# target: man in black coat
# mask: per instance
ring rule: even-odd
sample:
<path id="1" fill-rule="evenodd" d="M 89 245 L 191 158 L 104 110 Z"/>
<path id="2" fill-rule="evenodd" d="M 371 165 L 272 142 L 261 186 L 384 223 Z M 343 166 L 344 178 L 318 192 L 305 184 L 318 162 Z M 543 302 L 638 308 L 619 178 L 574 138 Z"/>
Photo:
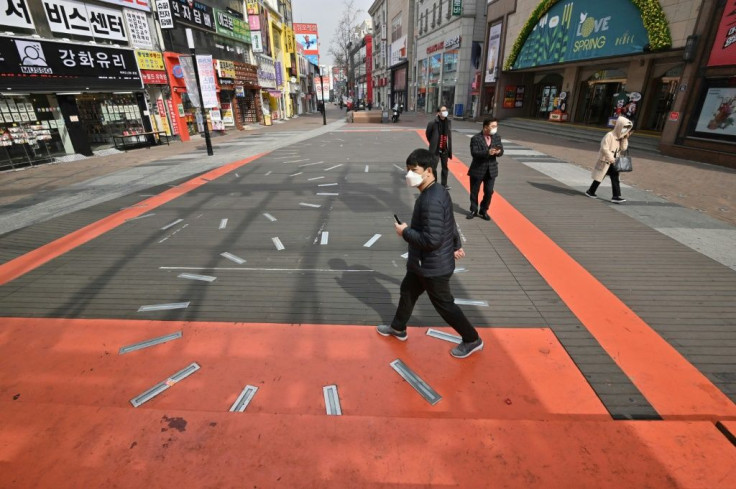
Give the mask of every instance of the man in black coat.
<path id="1" fill-rule="evenodd" d="M 465 218 L 471 219 L 477 215 L 486 220 L 490 220 L 488 213 L 496 177 L 498 173 L 498 166 L 497 157 L 503 156 L 503 147 L 500 135 L 497 134 L 498 122 L 497 118 L 484 119 L 482 132 L 472 137 L 470 146 L 472 161 L 467 174 L 470 178 L 470 211 Z M 478 201 L 481 184 L 483 184 L 483 198 L 479 205 Z"/>
<path id="2" fill-rule="evenodd" d="M 437 174 L 438 163 L 441 162 L 441 185 L 447 189 L 448 169 L 448 158 L 452 160 L 452 145 L 451 122 L 448 118 L 448 112 L 446 107 L 442 106 L 438 111 L 436 118 L 429 122 L 425 131 L 425 135 L 429 143 L 429 151 L 435 156 L 435 160 L 433 164 L 433 172 L 436 178 Z"/>
<path id="3" fill-rule="evenodd" d="M 456 358 L 463 358 L 483 349 L 483 342 L 460 308 L 455 304 L 449 283 L 455 268 L 455 261 L 465 256 L 453 214 L 453 206 L 449 193 L 437 183 L 432 167 L 435 157 L 427 149 L 417 149 L 410 154 L 406 162 L 407 172 L 406 176 L 407 184 L 420 190 L 420 195 L 416 200 L 410 225 L 395 222 L 396 233 L 409 244 L 407 272 L 401 284 L 399 305 L 390 325 L 378 325 L 377 332 L 384 336 L 392 336 L 404 342 L 408 337 L 407 325 L 418 297 L 426 291 L 435 309 L 448 324 L 460 334 L 463 341 L 449 352 Z"/>

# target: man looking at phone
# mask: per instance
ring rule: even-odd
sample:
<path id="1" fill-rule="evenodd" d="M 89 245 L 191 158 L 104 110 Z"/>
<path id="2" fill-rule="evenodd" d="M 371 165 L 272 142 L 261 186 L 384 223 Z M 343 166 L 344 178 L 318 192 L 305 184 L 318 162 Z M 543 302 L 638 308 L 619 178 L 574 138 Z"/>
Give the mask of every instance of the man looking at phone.
<path id="1" fill-rule="evenodd" d="M 449 190 L 447 184 L 449 171 L 448 166 L 448 158 L 452 160 L 452 135 L 451 122 L 448 118 L 449 113 L 445 105 L 438 109 L 436 118 L 429 122 L 425 131 L 425 135 L 429 144 L 429 151 L 434 155 L 436 159 L 433 165 L 433 170 L 436 179 L 437 175 L 438 163 L 441 163 L 441 182 L 442 186 Z"/>
<path id="2" fill-rule="evenodd" d="M 481 132 L 472 137 L 470 146 L 472 161 L 467 174 L 470 178 L 470 211 L 465 218 L 471 219 L 478 215 L 485 220 L 490 221 L 488 213 L 495 182 L 498 172 L 498 166 L 497 157 L 504 155 L 501 136 L 497 134 L 498 121 L 495 117 L 483 121 L 483 127 Z M 483 184 L 483 198 L 479 205 L 478 201 L 481 184 Z"/>
<path id="3" fill-rule="evenodd" d="M 426 291 L 434 308 L 447 323 L 461 335 L 463 341 L 449 352 L 456 358 L 463 358 L 483 349 L 483 342 L 460 308 L 455 304 L 449 283 L 455 268 L 455 260 L 465 257 L 453 213 L 453 206 L 449 193 L 438 183 L 432 167 L 436 157 L 427 149 L 417 149 L 410 154 L 406 161 L 407 173 L 405 177 L 408 185 L 419 190 L 420 194 L 415 203 L 410 225 L 397 221 L 394 225 L 397 235 L 406 241 L 409 249 L 406 274 L 401 284 L 399 305 L 390 325 L 378 325 L 377 332 L 384 336 L 392 336 L 402 341 L 408 338 L 407 325 L 419 295 Z"/>

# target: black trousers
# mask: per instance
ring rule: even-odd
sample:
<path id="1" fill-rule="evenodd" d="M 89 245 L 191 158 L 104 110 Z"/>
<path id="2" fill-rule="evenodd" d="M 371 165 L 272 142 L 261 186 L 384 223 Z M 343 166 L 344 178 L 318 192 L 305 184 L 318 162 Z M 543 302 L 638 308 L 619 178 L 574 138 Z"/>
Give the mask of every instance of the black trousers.
<path id="1" fill-rule="evenodd" d="M 495 177 L 478 178 L 471 176 L 470 179 L 470 211 L 482 214 L 486 213 L 490 205 L 491 199 L 494 192 Z M 483 198 L 480 204 L 480 209 L 478 202 L 481 184 L 483 184 Z"/>
<path id="2" fill-rule="evenodd" d="M 612 189 L 612 197 L 621 197 L 621 193 L 619 176 L 619 172 L 615 170 L 614 165 L 609 165 L 606 175 L 610 177 Z M 589 193 L 595 194 L 601 182 L 593 181 L 589 189 Z"/>
<path id="3" fill-rule="evenodd" d="M 447 182 L 449 173 L 448 164 L 448 153 L 436 153 L 433 167 L 433 173 L 442 186 L 447 186 Z M 441 164 L 441 177 L 436 173 L 440 162 Z"/>
<path id="4" fill-rule="evenodd" d="M 470 323 L 460 308 L 454 302 L 454 298 L 450 290 L 449 281 L 453 274 L 434 277 L 423 277 L 408 271 L 401 284 L 399 305 L 391 324 L 392 328 L 399 331 L 405 331 L 416 302 L 421 294 L 426 291 L 434 308 L 440 315 L 462 338 L 464 342 L 472 342 L 477 340 L 479 336 L 476 330 Z"/>

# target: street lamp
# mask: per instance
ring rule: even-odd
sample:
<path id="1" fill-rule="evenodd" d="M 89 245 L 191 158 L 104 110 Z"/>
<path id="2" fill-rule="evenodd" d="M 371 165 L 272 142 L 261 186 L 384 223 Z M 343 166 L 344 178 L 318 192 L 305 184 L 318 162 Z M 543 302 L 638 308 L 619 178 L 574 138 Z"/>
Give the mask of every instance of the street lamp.
<path id="1" fill-rule="evenodd" d="M 186 28 L 186 33 L 187 43 L 191 53 L 197 86 L 198 86 L 200 105 L 201 114 L 203 121 L 205 140 L 208 155 L 213 156 L 213 150 L 210 138 L 210 135 L 207 123 L 207 119 L 203 99 L 203 97 L 197 62 L 194 42 L 192 30 L 190 28 Z"/>
<path id="2" fill-rule="evenodd" d="M 320 75 L 319 73 L 321 85 L 322 99 L 322 105 L 323 121 L 323 125 L 326 125 L 326 105 L 324 95 L 324 85 L 323 78 L 322 67 L 320 67 Z"/>

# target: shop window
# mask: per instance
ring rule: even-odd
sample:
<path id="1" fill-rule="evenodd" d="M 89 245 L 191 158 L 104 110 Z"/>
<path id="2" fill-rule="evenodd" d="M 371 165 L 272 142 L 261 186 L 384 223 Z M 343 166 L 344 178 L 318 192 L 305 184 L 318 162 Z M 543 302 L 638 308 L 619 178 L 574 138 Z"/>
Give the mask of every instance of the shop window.
<path id="1" fill-rule="evenodd" d="M 61 131 L 64 131 L 64 123 L 57 105 L 50 104 L 47 96 L 41 95 L 35 96 L 16 96 L 0 97 L 0 168 L 11 168 L 48 162 L 53 160 L 53 157 L 65 154 Z"/>
<path id="2" fill-rule="evenodd" d="M 113 146 L 113 135 L 127 135 L 145 132 L 138 104 L 133 94 L 86 94 L 77 96 L 76 100 L 79 113 L 79 119 L 83 122 L 86 129 L 89 143 L 92 147 Z"/>

